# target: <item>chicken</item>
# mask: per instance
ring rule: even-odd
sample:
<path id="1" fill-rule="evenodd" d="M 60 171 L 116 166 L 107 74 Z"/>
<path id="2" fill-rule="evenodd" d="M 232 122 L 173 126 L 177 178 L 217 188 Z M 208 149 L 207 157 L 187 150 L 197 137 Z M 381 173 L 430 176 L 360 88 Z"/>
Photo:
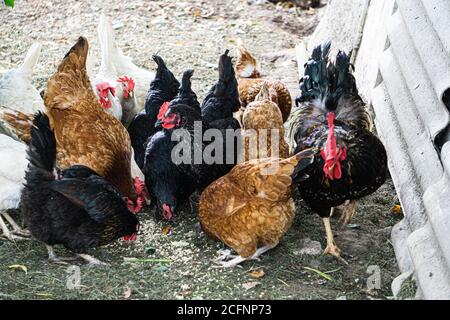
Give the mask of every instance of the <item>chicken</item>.
<path id="1" fill-rule="evenodd" d="M 122 116 L 121 121 L 124 126 L 128 128 L 131 122 L 137 114 L 137 110 L 136 106 L 137 106 L 136 96 L 134 95 L 135 83 L 133 79 L 127 76 L 122 76 L 117 79 L 117 82 L 121 83 L 123 88 L 123 95 L 121 104 L 122 110 Z"/>
<path id="2" fill-rule="evenodd" d="M 102 50 L 108 58 L 113 68 L 118 76 L 126 76 L 133 79 L 135 86 L 132 98 L 136 100 L 135 104 L 135 108 L 132 113 L 135 115 L 139 113 L 144 107 L 149 86 L 155 77 L 154 73 L 135 65 L 130 57 L 124 55 L 121 49 L 117 46 L 114 33 L 111 24 L 105 14 L 103 12 L 100 18 L 98 29 L 99 40 L 102 47 Z M 123 101 L 120 102 L 123 106 Z"/>
<path id="3" fill-rule="evenodd" d="M 348 223 L 356 211 L 355 200 L 375 192 L 385 181 L 387 174 L 387 156 L 383 144 L 371 131 L 373 127 L 372 119 L 364 103 L 358 94 L 354 77 L 351 71 L 350 57 L 340 50 L 334 63 L 327 61 L 331 43 L 327 42 L 314 48 L 312 57 L 305 66 L 305 75 L 300 83 L 301 94 L 296 100 L 298 106 L 293 112 L 289 121 L 286 125 L 289 139 L 295 143 L 295 153 L 307 148 L 315 147 L 317 151 L 314 163 L 305 172 L 311 177 L 299 186 L 300 193 L 305 202 L 318 214 L 323 218 L 327 237 L 327 246 L 324 252 L 340 258 L 340 250 L 335 244 L 329 218 L 333 213 L 335 207 L 346 204 L 343 214 L 343 223 Z"/>
<path id="4" fill-rule="evenodd" d="M 138 220 L 134 214 L 128 210 L 126 204 L 117 190 L 107 181 L 90 168 L 82 165 L 73 165 L 61 171 L 55 167 L 56 151 L 56 139 L 50 128 L 48 119 L 43 113 L 38 113 L 35 118 L 31 133 L 31 140 L 28 152 L 30 164 L 26 173 L 25 184 L 21 199 L 21 213 L 33 236 L 47 246 L 49 258 L 52 262 L 64 262 L 64 258 L 58 258 L 55 254 L 53 246 L 59 244 L 76 253 L 92 265 L 104 264 L 93 257 L 86 254 L 88 249 L 108 244 L 121 237 L 126 236 L 128 240 L 135 240 L 139 225 Z"/>
<path id="5" fill-rule="evenodd" d="M 221 129 L 240 129 L 240 123 L 232 117 L 235 112 L 239 111 L 240 105 L 237 80 L 236 80 L 231 59 L 228 55 L 229 50 L 226 50 L 224 54 L 220 57 L 218 66 L 219 72 L 219 79 L 209 90 L 202 104 L 202 120 L 208 123 L 210 127 Z"/>
<path id="6" fill-rule="evenodd" d="M 19 134 L 16 130 L 15 126 L 4 119 L 4 112 L 11 113 L 15 113 L 15 111 L 26 114 L 31 114 L 44 109 L 43 101 L 37 89 L 32 85 L 31 80 L 32 73 L 40 54 L 41 48 L 41 44 L 35 42 L 28 51 L 22 65 L 17 68 L 9 70 L 3 73 L 0 79 L 0 107 L 6 107 L 6 109 L 2 108 L 0 111 L 0 132 L 8 135 L 16 139 L 20 139 Z"/>
<path id="7" fill-rule="evenodd" d="M 10 240 L 21 239 L 22 237 L 27 235 L 12 218 L 8 213 L 7 210 L 14 209 L 18 209 L 20 200 L 20 195 L 23 187 L 25 172 L 29 161 L 26 158 L 26 145 L 21 142 L 19 142 L 4 134 L 0 134 L 0 156 L 1 160 L 0 173 L 0 227 L 2 230 L 3 236 Z M 5 218 L 12 228 L 12 231 L 9 230 L 2 216 Z"/>
<path id="8" fill-rule="evenodd" d="M 114 86 L 108 82 L 100 82 L 95 85 L 95 89 L 100 103 L 103 109 L 114 117 L 120 121 L 122 120 L 122 116 L 123 114 L 122 110 L 122 106 L 118 97 L 116 97 L 116 90 Z"/>
<path id="9" fill-rule="evenodd" d="M 88 41 L 81 36 L 77 42 L 66 55 L 58 67 L 57 71 L 48 81 L 44 96 L 46 111 L 56 138 L 57 146 L 57 165 L 63 170 L 77 164 L 86 166 L 115 186 L 124 197 L 128 198 L 130 209 L 138 212 L 143 201 L 142 195 L 137 195 L 134 182 L 130 172 L 132 152 L 130 138 L 127 131 L 117 119 L 103 111 L 92 89 L 86 70 L 86 60 L 88 49 Z"/>
<path id="10" fill-rule="evenodd" d="M 145 104 L 145 110 L 139 113 L 132 121 L 128 129 L 135 154 L 135 159 L 138 166 L 142 169 L 144 166 L 144 158 L 147 140 L 155 133 L 159 130 L 155 126 L 155 125 L 159 111 L 164 102 L 169 102 L 177 96 L 180 84 L 171 71 L 167 67 L 163 59 L 157 55 L 153 55 L 153 59 L 158 65 L 156 75 L 150 86 Z"/>
<path id="11" fill-rule="evenodd" d="M 214 182 L 205 189 L 201 195 L 199 207 L 199 216 L 203 230 L 210 236 L 223 242 L 238 253 L 231 260 L 222 262 L 223 267 L 233 267 L 246 260 L 256 259 L 263 253 L 275 247 L 291 225 L 295 214 L 295 205 L 291 194 L 294 186 L 301 183 L 307 176 L 304 172 L 313 161 L 313 151 L 304 151 L 286 159 L 274 158 L 255 159 L 238 164 L 226 175 Z M 231 257 L 227 255 L 224 259 Z"/>
<path id="12" fill-rule="evenodd" d="M 172 152 L 179 142 L 172 140 L 172 135 L 175 130 L 187 123 L 192 131 L 194 121 L 199 121 L 201 124 L 201 110 L 195 94 L 191 88 L 191 83 L 190 79 L 193 73 L 193 70 L 187 70 L 183 75 L 182 85 L 177 96 L 169 103 L 165 102 L 161 107 L 158 116 L 157 126 L 161 125 L 162 129 L 149 138 L 145 153 L 144 172 L 146 185 L 152 199 L 156 199 L 156 204 L 161 211 L 165 219 L 171 219 L 178 206 L 184 203 L 196 189 L 197 184 L 195 174 L 189 171 L 191 162 L 187 163 L 179 163 L 173 160 Z M 186 117 L 182 120 L 179 112 Z M 157 75 L 155 79 L 158 79 L 158 72 Z M 187 152 L 191 153 L 192 149 Z"/>
<path id="13" fill-rule="evenodd" d="M 269 89 L 268 85 L 264 83 L 261 88 L 260 92 L 256 97 L 254 101 L 247 106 L 243 114 L 243 128 L 242 132 L 244 144 L 243 153 L 241 160 L 246 161 L 259 158 L 274 157 L 287 158 L 289 155 L 289 147 L 284 138 L 284 127 L 281 112 L 276 104 L 270 100 Z"/>
<path id="14" fill-rule="evenodd" d="M 292 99 L 289 91 L 285 84 L 278 80 L 263 78 L 257 68 L 257 61 L 248 50 L 241 45 L 237 45 L 238 57 L 236 64 L 235 70 L 238 77 L 239 93 L 242 108 L 244 108 L 255 99 L 256 95 L 260 92 L 263 83 L 267 83 L 271 89 L 271 100 L 277 104 L 282 114 L 283 122 L 287 120 L 290 114 L 292 106 Z"/>
<path id="15" fill-rule="evenodd" d="M 101 103 L 105 110 L 111 114 L 127 126 L 136 115 L 142 108 L 138 106 L 136 95 L 134 93 L 136 86 L 135 80 L 131 76 L 124 74 L 120 74 L 115 65 L 115 53 L 116 51 L 114 39 L 114 34 L 110 24 L 106 16 L 102 13 L 97 30 L 101 49 L 101 63 L 98 73 L 93 81 L 94 90 L 99 98 Z M 125 111 L 126 119 L 122 119 Z"/>

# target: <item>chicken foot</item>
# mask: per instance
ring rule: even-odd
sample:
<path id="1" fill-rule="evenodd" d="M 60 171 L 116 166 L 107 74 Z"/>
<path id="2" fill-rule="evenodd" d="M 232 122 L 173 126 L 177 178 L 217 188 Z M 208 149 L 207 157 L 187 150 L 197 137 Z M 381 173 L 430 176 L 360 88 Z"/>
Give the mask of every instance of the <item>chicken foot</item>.
<path id="1" fill-rule="evenodd" d="M 8 213 L 4 213 L 3 215 L 5 219 L 6 219 L 13 229 L 13 233 L 21 236 L 28 237 L 31 235 L 29 231 L 27 230 L 22 229 L 13 219 Z"/>
<path id="2" fill-rule="evenodd" d="M 268 245 L 258 248 L 255 253 L 251 256 L 246 258 L 239 256 L 241 255 L 234 256 L 234 258 L 228 261 L 222 261 L 221 264 L 224 268 L 231 268 L 236 266 L 242 262 L 244 261 L 251 260 L 259 260 L 259 256 L 264 253 L 273 248 L 277 245 L 276 244 L 274 245 Z M 233 257 L 232 255 L 228 255 L 228 257 Z"/>
<path id="3" fill-rule="evenodd" d="M 78 254 L 78 256 L 86 261 L 87 261 L 89 266 L 109 266 L 109 264 L 101 261 L 94 257 L 90 255 L 86 254 Z"/>
<path id="4" fill-rule="evenodd" d="M 341 254 L 341 250 L 336 245 L 334 240 L 334 236 L 331 227 L 330 219 L 328 216 L 327 218 L 323 218 L 323 222 L 325 227 L 327 242 L 327 246 L 324 251 L 324 254 L 328 254 L 333 256 L 335 257 L 346 264 L 349 264 L 339 255 Z"/>
<path id="5" fill-rule="evenodd" d="M 48 253 L 48 261 L 53 263 L 65 265 L 69 265 L 68 261 L 73 261 L 77 258 L 69 257 L 61 257 L 57 256 L 54 250 L 53 246 L 47 245 L 46 246 Z"/>
<path id="6" fill-rule="evenodd" d="M 13 221 L 11 217 L 8 214 L 4 213 L 0 213 L 0 227 L 3 233 L 2 236 L 6 237 L 7 239 L 11 241 L 16 240 L 23 240 L 28 239 L 14 234 L 15 232 L 14 227 L 12 224 L 13 230 L 14 231 L 10 231 L 7 226 L 3 218 L 4 216 L 6 220 L 7 219 L 8 222 Z M 7 217 L 8 215 L 9 219 Z M 17 226 L 15 223 L 14 224 Z"/>

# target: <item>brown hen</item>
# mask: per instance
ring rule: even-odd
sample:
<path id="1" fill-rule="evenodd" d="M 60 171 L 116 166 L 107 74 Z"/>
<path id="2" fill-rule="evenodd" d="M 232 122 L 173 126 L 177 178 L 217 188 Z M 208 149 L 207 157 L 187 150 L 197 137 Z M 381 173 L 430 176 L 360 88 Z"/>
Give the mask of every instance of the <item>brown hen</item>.
<path id="1" fill-rule="evenodd" d="M 281 112 L 277 105 L 270 100 L 269 86 L 264 82 L 259 93 L 256 97 L 254 102 L 250 103 L 244 111 L 243 116 L 243 129 L 242 131 L 244 142 L 243 154 L 241 158 L 244 161 L 260 158 L 273 157 L 287 158 L 289 155 L 289 147 L 284 138 L 284 127 Z"/>
<path id="2" fill-rule="evenodd" d="M 88 41 L 81 36 L 77 42 L 66 55 L 58 67 L 57 71 L 48 81 L 44 97 L 44 102 L 51 126 L 54 130 L 57 143 L 57 161 L 60 168 L 65 169 L 78 164 L 89 167 L 116 187 L 122 195 L 133 201 L 137 200 L 137 196 L 130 170 L 131 150 L 131 144 L 128 132 L 119 121 L 102 109 L 100 104 L 92 89 L 90 81 L 86 71 L 86 61 L 88 50 Z M 135 207 L 129 202 L 130 209 L 135 211 L 139 209 L 139 200 Z"/>
<path id="3" fill-rule="evenodd" d="M 308 177 L 302 173 L 313 161 L 313 152 L 306 150 L 287 159 L 273 158 L 257 159 L 242 163 L 236 166 L 226 175 L 215 181 L 204 190 L 200 198 L 199 211 L 201 225 L 208 235 L 223 242 L 237 252 L 238 256 L 233 257 L 231 261 L 222 262 L 223 267 L 233 267 L 243 261 L 251 259 L 257 259 L 259 255 L 275 247 L 291 225 L 295 214 L 295 206 L 291 194 L 293 186 Z"/>
<path id="4" fill-rule="evenodd" d="M 257 61 L 247 49 L 240 45 L 237 48 L 238 52 L 238 56 L 236 64 L 235 71 L 238 77 L 238 86 L 241 103 L 241 107 L 245 108 L 249 103 L 253 102 L 256 96 L 260 92 L 262 84 L 266 82 L 271 89 L 271 100 L 277 104 L 281 111 L 284 123 L 288 119 L 292 106 L 292 99 L 289 91 L 286 85 L 280 81 L 266 78 L 262 78 L 260 73 L 257 69 Z"/>

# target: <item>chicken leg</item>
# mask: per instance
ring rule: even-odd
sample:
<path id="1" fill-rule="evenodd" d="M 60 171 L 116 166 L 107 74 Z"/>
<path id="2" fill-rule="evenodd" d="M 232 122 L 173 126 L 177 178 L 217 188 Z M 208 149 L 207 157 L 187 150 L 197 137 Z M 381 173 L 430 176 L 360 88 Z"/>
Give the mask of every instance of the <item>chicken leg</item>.
<path id="1" fill-rule="evenodd" d="M 234 257 L 232 260 L 220 262 L 224 268 L 229 268 L 237 266 L 239 264 L 244 261 L 251 260 L 259 260 L 259 256 L 264 253 L 273 248 L 277 245 L 276 244 L 274 245 L 268 245 L 258 248 L 255 253 L 251 256 L 246 258 L 242 257 L 239 255 Z M 232 257 L 232 255 L 228 255 L 228 257 Z"/>
<path id="2" fill-rule="evenodd" d="M 3 215 L 13 229 L 13 233 L 21 236 L 28 237 L 30 236 L 30 232 L 27 230 L 22 229 L 13 219 L 8 213 L 4 213 Z"/>
<path id="3" fill-rule="evenodd" d="M 334 256 L 340 259 L 340 255 L 341 251 L 337 246 L 334 241 L 334 238 L 333 233 L 331 227 L 330 219 L 331 218 L 327 217 L 322 219 L 324 220 L 323 221 L 325 228 L 327 240 L 327 246 L 324 251 L 324 254 L 329 254 Z"/>
<path id="4" fill-rule="evenodd" d="M 10 231 L 7 226 L 4 220 L 3 219 L 4 216 L 10 224 L 12 220 L 12 218 L 6 213 L 0 213 L 0 227 L 3 233 L 2 235 L 11 241 L 16 240 L 22 240 L 26 239 L 26 238 L 15 235 L 14 232 L 16 231 L 14 225 L 18 226 L 16 225 L 18 224 L 11 224 L 13 228 L 13 231 Z"/>

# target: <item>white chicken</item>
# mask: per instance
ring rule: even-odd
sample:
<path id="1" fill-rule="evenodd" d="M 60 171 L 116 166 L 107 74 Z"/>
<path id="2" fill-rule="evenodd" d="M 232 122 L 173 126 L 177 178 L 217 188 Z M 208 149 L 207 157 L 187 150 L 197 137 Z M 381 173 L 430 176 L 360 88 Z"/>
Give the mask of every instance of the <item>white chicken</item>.
<path id="1" fill-rule="evenodd" d="M 44 110 L 44 105 L 43 100 L 38 91 L 31 83 L 31 78 L 33 70 L 38 60 L 41 49 L 41 43 L 34 43 L 30 48 L 27 53 L 23 63 L 17 68 L 5 71 L 0 78 L 0 106 L 5 107 L 0 110 L 0 132 L 6 134 L 18 140 L 18 134 L 14 131 L 16 129 L 1 119 L 5 111 L 17 111 L 26 114 L 33 114 L 38 111 Z"/>
<path id="2" fill-rule="evenodd" d="M 0 134 L 0 158 L 2 159 L 0 169 L 0 227 L 3 233 L 3 236 L 10 240 L 20 239 L 28 234 L 27 232 L 21 229 L 8 213 L 7 210 L 13 209 L 17 209 L 19 205 L 21 193 L 23 186 L 25 173 L 28 163 L 26 155 L 26 144 L 19 142 L 4 134 Z M 9 230 L 4 219 L 4 217 L 11 227 L 12 231 Z"/>
<path id="3" fill-rule="evenodd" d="M 131 58 L 123 54 L 122 50 L 116 45 L 114 32 L 110 22 L 104 13 L 102 13 L 98 27 L 98 35 L 102 50 L 102 59 L 103 57 L 103 51 L 106 51 L 106 56 L 114 68 L 117 76 L 126 76 L 133 79 L 135 84 L 134 90 L 132 95 L 136 100 L 135 111 L 133 111 L 134 115 L 140 112 L 144 107 L 147 94 L 151 81 L 153 81 L 155 74 L 145 69 L 138 67 L 133 63 Z M 118 93 L 119 98 L 121 98 L 121 93 Z"/>

